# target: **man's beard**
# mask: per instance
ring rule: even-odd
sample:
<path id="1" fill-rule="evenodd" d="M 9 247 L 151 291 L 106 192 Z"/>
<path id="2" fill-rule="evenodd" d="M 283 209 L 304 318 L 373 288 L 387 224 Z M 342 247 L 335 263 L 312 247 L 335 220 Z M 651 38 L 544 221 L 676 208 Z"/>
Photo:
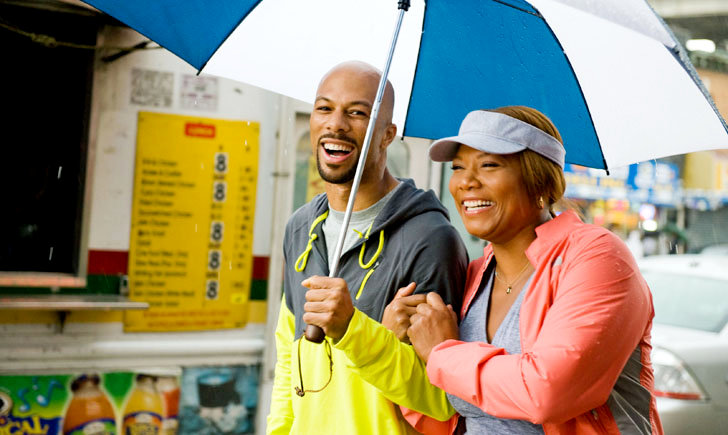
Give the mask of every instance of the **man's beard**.
<path id="1" fill-rule="evenodd" d="M 327 174 L 321 164 L 319 151 L 317 149 L 316 156 L 317 168 L 320 176 L 325 182 L 333 184 L 344 184 L 353 180 L 355 176 L 357 168 L 356 164 L 354 165 L 348 170 L 342 174 L 336 175 Z M 343 134 L 328 133 L 321 136 L 318 142 L 320 143 L 323 138 L 330 138 L 348 142 L 355 146 L 352 152 L 356 151 L 356 141 L 353 139 Z"/>
<path id="2" fill-rule="evenodd" d="M 320 176 L 325 182 L 333 184 L 344 184 L 350 182 L 354 179 L 357 169 L 357 165 L 353 165 L 345 172 L 337 175 L 333 174 L 328 174 L 324 169 L 321 164 L 319 154 L 317 151 L 316 156 L 317 166 L 318 172 Z"/>

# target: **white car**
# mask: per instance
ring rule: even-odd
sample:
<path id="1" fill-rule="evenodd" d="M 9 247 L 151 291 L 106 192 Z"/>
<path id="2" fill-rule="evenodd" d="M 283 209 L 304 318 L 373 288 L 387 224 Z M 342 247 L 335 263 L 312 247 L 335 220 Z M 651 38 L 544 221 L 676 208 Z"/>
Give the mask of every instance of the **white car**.
<path id="1" fill-rule="evenodd" d="M 717 244 L 715 245 L 710 245 L 703 248 L 699 253 L 706 255 L 728 255 L 728 244 Z"/>
<path id="2" fill-rule="evenodd" d="M 655 386 L 658 409 L 666 434 L 728 434 L 728 256 L 699 255 L 675 255 L 647 257 L 639 261 L 641 271 L 652 290 L 655 312 L 652 334 L 653 353 L 652 360 L 655 372 Z"/>

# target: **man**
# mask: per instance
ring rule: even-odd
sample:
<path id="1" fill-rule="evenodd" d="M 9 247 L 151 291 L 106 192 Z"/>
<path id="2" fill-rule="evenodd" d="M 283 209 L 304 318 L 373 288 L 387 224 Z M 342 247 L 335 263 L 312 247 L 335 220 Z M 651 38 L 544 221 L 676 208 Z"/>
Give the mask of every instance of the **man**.
<path id="1" fill-rule="evenodd" d="M 437 291 L 446 302 L 458 301 L 464 284 L 467 256 L 461 240 L 448 220 L 446 211 L 433 193 L 417 189 L 411 180 L 397 180 L 386 168 L 386 150 L 398 131 L 392 120 L 394 93 L 391 84 L 387 84 L 358 193 L 337 274 L 340 278 L 327 278 L 371 112 L 381 74 L 375 68 L 360 62 L 347 62 L 334 67 L 320 82 L 310 120 L 311 141 L 320 174 L 325 183 L 325 192 L 295 212 L 288 222 L 284 242 L 285 267 L 284 292 L 276 333 L 277 361 L 272 401 L 267 430 L 269 434 L 288 433 L 394 434 L 413 432 L 396 405 L 411 407 L 445 421 L 453 412 L 442 391 L 432 386 L 426 378 L 392 379 L 392 385 L 402 384 L 401 394 L 388 399 L 363 379 L 367 376 L 386 376 L 388 364 L 423 364 L 409 345 L 397 339 L 405 336 L 402 330 L 396 335 L 380 324 L 386 307 L 401 287 L 398 297 L 416 305 L 417 297 L 401 298 L 417 287 L 417 292 Z M 307 322 L 322 327 L 328 337 L 323 344 L 314 344 L 302 338 Z"/>

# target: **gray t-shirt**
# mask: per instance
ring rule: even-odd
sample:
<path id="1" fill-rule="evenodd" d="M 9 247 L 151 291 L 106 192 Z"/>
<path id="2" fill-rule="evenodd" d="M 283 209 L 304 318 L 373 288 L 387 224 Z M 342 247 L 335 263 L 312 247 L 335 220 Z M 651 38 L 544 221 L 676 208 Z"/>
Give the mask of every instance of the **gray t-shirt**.
<path id="1" fill-rule="evenodd" d="M 475 434 L 494 434 L 515 435 L 544 434 L 542 425 L 536 425 L 524 420 L 505 419 L 491 416 L 472 404 L 454 395 L 447 394 L 449 401 L 459 414 L 465 418 L 466 433 Z M 484 285 L 472 303 L 460 325 L 460 340 L 468 342 L 483 342 L 488 343 L 486 332 L 488 307 L 493 285 L 493 273 L 494 267 L 487 269 L 483 281 Z M 519 294 L 493 337 L 492 345 L 505 349 L 508 354 L 521 354 L 519 321 L 522 302 L 531 282 L 532 275 L 528 280 Z"/>
<path id="2" fill-rule="evenodd" d="M 354 245 L 359 239 L 365 235 L 369 227 L 395 192 L 402 185 L 401 181 L 396 187 L 374 204 L 367 208 L 356 212 L 352 212 L 347 233 L 342 251 L 342 254 Z M 345 213 L 332 209 L 329 205 L 329 215 L 323 223 L 322 228 L 325 238 L 325 242 L 327 247 L 328 261 L 329 266 L 333 263 L 333 256 L 343 222 Z"/>

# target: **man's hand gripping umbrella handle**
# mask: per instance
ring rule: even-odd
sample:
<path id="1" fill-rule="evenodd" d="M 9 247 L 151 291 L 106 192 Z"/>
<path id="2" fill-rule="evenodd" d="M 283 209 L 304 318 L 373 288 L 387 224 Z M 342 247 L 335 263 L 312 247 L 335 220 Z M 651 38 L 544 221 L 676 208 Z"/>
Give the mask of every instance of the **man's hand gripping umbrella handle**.
<path id="1" fill-rule="evenodd" d="M 360 184 L 374 129 L 378 116 L 387 80 L 388 75 L 402 22 L 405 13 L 410 7 L 410 0 L 398 0 L 399 17 L 393 34 L 389 52 L 385 67 L 381 76 L 371 115 L 367 129 L 363 146 L 357 165 L 357 169 L 353 181 L 344 217 L 333 256 L 333 264 L 331 265 L 329 277 L 336 277 L 345 238 L 353 209 L 355 198 Z M 307 325 L 305 332 L 306 339 L 315 343 L 319 343 L 323 342 L 325 335 L 323 329 L 315 325 Z"/>

